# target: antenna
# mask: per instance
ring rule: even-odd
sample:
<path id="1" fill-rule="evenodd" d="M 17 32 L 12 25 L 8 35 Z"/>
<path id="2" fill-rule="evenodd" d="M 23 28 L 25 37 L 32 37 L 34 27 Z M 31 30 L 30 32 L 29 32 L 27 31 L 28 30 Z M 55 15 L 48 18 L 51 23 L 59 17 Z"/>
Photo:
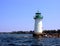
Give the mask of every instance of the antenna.
<path id="1" fill-rule="evenodd" d="M 37 13 L 39 13 L 39 10 L 37 10 Z"/>

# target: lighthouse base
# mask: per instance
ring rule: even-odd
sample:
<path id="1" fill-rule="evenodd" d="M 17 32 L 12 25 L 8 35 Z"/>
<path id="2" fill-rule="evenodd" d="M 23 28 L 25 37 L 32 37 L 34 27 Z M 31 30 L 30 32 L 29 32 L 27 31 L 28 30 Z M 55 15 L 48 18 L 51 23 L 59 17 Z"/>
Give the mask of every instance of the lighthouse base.
<path id="1" fill-rule="evenodd" d="M 45 37 L 46 34 L 44 33 L 33 33 L 33 37 L 40 38 Z"/>

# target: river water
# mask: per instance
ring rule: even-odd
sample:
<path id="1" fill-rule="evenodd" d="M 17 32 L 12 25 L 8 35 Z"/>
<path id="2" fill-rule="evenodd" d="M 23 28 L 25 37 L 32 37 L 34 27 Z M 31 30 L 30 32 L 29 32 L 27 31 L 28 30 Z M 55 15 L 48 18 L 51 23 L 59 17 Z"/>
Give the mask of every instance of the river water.
<path id="1" fill-rule="evenodd" d="M 32 34 L 0 34 L 0 46 L 60 46 L 60 38 L 36 38 L 32 37 Z"/>

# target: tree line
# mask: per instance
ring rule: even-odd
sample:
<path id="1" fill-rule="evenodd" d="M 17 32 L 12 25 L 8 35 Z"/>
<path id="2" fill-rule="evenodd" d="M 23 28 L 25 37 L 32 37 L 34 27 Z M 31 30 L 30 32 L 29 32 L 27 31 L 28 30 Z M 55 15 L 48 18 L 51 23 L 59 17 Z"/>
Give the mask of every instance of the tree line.
<path id="1" fill-rule="evenodd" d="M 0 34 L 7 34 L 5 33 L 10 34 L 33 34 L 35 32 L 31 30 L 29 31 L 18 31 L 6 32 L 0 32 Z M 60 33 L 60 29 L 56 30 L 43 30 L 43 33 L 51 33 L 49 34 L 56 33 Z"/>

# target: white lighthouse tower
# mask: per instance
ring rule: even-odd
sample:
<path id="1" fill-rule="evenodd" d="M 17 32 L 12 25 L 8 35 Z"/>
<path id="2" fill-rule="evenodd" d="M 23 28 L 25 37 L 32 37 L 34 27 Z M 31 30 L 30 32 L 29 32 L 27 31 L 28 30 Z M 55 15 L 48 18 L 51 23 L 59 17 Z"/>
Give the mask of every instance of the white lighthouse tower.
<path id="1" fill-rule="evenodd" d="M 40 12 L 39 14 L 39 10 L 36 14 L 35 12 L 35 17 L 34 18 L 35 22 L 34 33 L 37 34 L 41 34 L 43 31 L 42 26 L 42 22 L 43 16 L 42 16 Z"/>

